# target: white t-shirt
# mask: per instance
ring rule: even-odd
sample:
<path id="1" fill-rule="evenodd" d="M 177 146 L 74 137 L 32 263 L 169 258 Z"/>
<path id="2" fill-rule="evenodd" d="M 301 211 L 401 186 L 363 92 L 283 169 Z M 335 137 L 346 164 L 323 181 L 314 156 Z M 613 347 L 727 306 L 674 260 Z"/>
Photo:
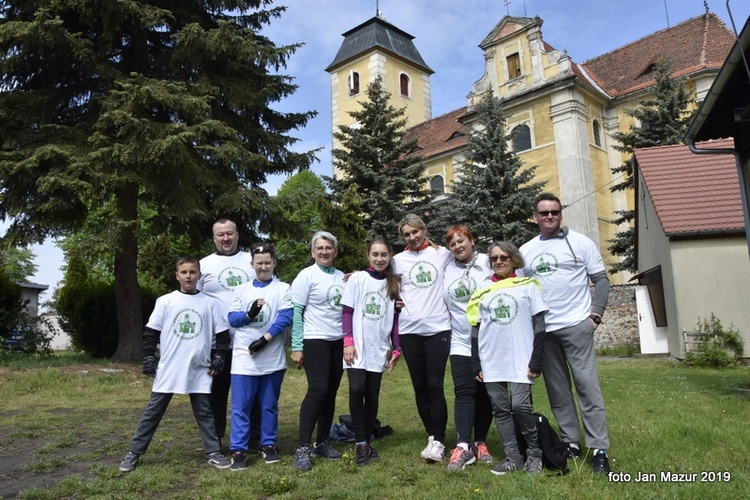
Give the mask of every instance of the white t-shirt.
<path id="1" fill-rule="evenodd" d="M 284 335 L 278 335 L 274 338 L 261 350 L 251 356 L 247 347 L 253 342 L 265 334 L 278 318 L 279 311 L 286 309 L 292 309 L 291 292 L 289 285 L 274 278 L 271 283 L 263 287 L 257 287 L 250 283 L 246 283 L 238 287 L 235 291 L 230 311 L 248 311 L 256 299 L 263 298 L 265 302 L 259 314 L 247 324 L 235 330 L 234 346 L 232 352 L 232 374 L 256 376 L 265 375 L 287 368 L 286 353 L 284 346 Z"/>
<path id="2" fill-rule="evenodd" d="M 536 278 L 540 281 L 545 301 L 549 307 L 549 312 L 545 315 L 546 331 L 554 331 L 581 323 L 590 315 L 592 297 L 589 287 L 589 275 L 606 271 L 599 249 L 594 242 L 587 237 L 574 231 L 568 231 L 567 242 L 562 236 L 543 240 L 538 235 L 520 248 L 526 264 L 520 274 Z"/>
<path id="3" fill-rule="evenodd" d="M 445 269 L 444 284 L 444 300 L 448 307 L 451 323 L 451 342 L 450 355 L 471 356 L 471 326 L 468 322 L 466 314 L 466 308 L 473 293 L 482 282 L 493 273 L 489 265 L 487 254 L 477 253 L 475 263 L 470 267 L 457 261 L 453 258 Z"/>
<path id="4" fill-rule="evenodd" d="M 174 291 L 157 299 L 154 310 L 148 319 L 147 327 L 160 332 L 160 358 L 153 387 L 153 392 L 184 394 L 211 392 L 212 378 L 209 374 L 211 345 L 216 334 L 228 330 L 227 320 L 221 314 L 218 301 L 202 293 L 190 294 Z"/>
<path id="5" fill-rule="evenodd" d="M 450 317 L 443 296 L 443 280 L 445 268 L 452 257 L 451 253 L 443 247 L 434 248 L 430 246 L 420 251 L 406 250 L 396 255 L 393 260 L 394 272 L 401 275 L 401 296 L 404 302 L 405 306 L 401 311 L 399 319 L 399 335 L 407 334 L 430 335 L 451 329 Z"/>
<path id="6" fill-rule="evenodd" d="M 386 289 L 386 280 L 373 278 L 366 270 L 352 274 L 347 282 L 340 304 L 353 308 L 354 312 L 352 318 L 352 334 L 357 355 L 351 367 L 344 362 L 344 368 L 355 368 L 373 372 L 383 373 L 388 361 L 387 357 L 390 347 L 390 339 L 394 318 L 395 302 L 388 297 Z"/>
<path id="7" fill-rule="evenodd" d="M 242 284 L 251 282 L 257 276 L 251 265 L 252 257 L 250 253 L 240 251 L 233 255 L 229 256 L 213 253 L 201 259 L 200 263 L 202 275 L 197 288 L 207 295 L 216 298 L 220 303 L 222 316 L 226 318 L 232 302 L 235 289 Z M 234 335 L 234 328 L 230 327 L 230 335 Z"/>
<path id="8" fill-rule="evenodd" d="M 332 273 L 328 273 L 322 270 L 316 263 L 300 271 L 291 286 L 292 296 L 292 301 L 305 307 L 303 315 L 303 339 L 338 340 L 343 338 L 341 317 L 343 308 L 340 303 L 345 285 L 343 281 L 344 274 L 337 269 Z"/>
<path id="9" fill-rule="evenodd" d="M 534 336 L 532 317 L 538 313 L 546 311 L 547 307 L 543 299 L 539 282 L 532 278 L 507 278 L 495 283 L 490 280 L 485 281 L 473 295 L 467 310 L 468 319 L 471 324 L 479 323 L 478 348 L 484 382 L 500 382 L 533 383 L 528 376 L 528 366 L 533 352 Z"/>

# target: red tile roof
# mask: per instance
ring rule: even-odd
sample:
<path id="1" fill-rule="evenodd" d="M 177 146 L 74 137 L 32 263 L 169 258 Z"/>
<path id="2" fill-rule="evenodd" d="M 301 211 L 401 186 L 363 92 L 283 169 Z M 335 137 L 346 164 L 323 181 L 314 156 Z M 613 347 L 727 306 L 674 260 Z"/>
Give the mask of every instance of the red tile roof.
<path id="1" fill-rule="evenodd" d="M 468 114 L 468 108 L 463 107 L 417 125 L 408 130 L 404 139 L 406 141 L 418 138 L 419 153 L 427 158 L 458 148 L 465 147 L 470 129 L 458 120 Z"/>
<path id="2" fill-rule="evenodd" d="M 744 222 L 738 177 L 733 155 L 724 154 L 711 155 L 692 153 L 686 145 L 667 146 L 636 149 L 635 155 L 639 171 L 647 187 L 664 231 L 667 235 L 688 232 L 744 229 Z M 734 140 L 726 140 L 697 143 L 697 148 L 734 148 Z"/>
<path id="3" fill-rule="evenodd" d="M 596 83 L 612 97 L 618 97 L 648 87 L 654 83 L 653 75 L 647 68 L 664 59 L 668 61 L 675 77 L 681 77 L 706 68 L 720 69 L 733 45 L 736 38 L 716 14 L 708 13 L 687 20 L 672 27 L 659 31 L 580 64 Z"/>

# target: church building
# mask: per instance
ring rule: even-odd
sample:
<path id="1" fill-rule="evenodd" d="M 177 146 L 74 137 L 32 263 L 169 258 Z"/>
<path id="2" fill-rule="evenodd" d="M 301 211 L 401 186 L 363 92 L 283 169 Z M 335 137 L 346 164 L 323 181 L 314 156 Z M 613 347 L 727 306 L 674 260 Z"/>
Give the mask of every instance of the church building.
<path id="1" fill-rule="evenodd" d="M 367 84 L 381 76 L 395 108 L 406 108 L 408 138 L 418 137 L 419 152 L 425 157 L 426 177 L 437 200 L 448 191 L 455 176 L 460 174 L 469 132 L 475 117 L 473 108 L 490 90 L 502 100 L 508 128 L 512 134 L 512 148 L 526 166 L 537 166 L 536 178 L 546 181 L 545 190 L 558 194 L 565 207 L 565 224 L 598 242 L 607 267 L 618 259 L 608 252 L 609 241 L 620 228 L 613 224 L 616 211 L 634 208 L 632 191 L 612 193 L 608 187 L 622 180 L 611 170 L 623 163 L 627 157 L 614 149 L 613 132 L 627 132 L 634 120 L 625 113 L 647 97 L 657 62 L 668 61 L 675 79 L 679 77 L 698 104 L 703 100 L 734 42 L 734 36 L 717 15 L 708 12 L 581 63 L 573 62 L 566 52 L 557 50 L 543 39 L 541 18 L 504 16 L 479 44 L 485 63 L 485 73 L 468 90 L 466 106 L 433 118 L 430 83 L 433 71 L 421 57 L 412 36 L 379 17 L 374 17 L 343 34 L 344 40 L 333 61 L 326 69 L 331 79 L 332 131 L 345 124 L 353 124 L 349 112 L 358 109 Z M 624 283 L 631 277 L 628 272 L 612 276 L 613 283 Z"/>

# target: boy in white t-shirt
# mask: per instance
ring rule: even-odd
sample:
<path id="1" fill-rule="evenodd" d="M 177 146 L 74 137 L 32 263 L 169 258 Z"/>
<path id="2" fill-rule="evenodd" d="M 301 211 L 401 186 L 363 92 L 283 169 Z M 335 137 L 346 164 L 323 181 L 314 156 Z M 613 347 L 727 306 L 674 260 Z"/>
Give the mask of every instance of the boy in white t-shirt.
<path id="1" fill-rule="evenodd" d="M 186 255 L 177 261 L 175 276 L 181 289 L 158 298 L 154 309 L 145 328 L 143 342 L 144 357 L 142 370 L 145 375 L 155 375 L 151 396 L 131 442 L 129 451 L 119 466 L 120 472 L 132 472 L 140 464 L 140 456 L 144 454 L 174 394 L 189 394 L 192 409 L 201 434 L 206 458 L 209 464 L 220 469 L 229 469 L 230 463 L 220 452 L 220 444 L 214 424 L 210 401 L 212 377 L 222 371 L 229 349 L 230 337 L 226 321 L 221 315 L 218 302 L 197 290 L 197 285 L 201 276 L 199 260 L 194 257 Z M 157 365 L 155 355 L 157 344 L 160 345 L 161 357 Z M 211 360 L 212 341 L 216 338 L 216 352 Z"/>

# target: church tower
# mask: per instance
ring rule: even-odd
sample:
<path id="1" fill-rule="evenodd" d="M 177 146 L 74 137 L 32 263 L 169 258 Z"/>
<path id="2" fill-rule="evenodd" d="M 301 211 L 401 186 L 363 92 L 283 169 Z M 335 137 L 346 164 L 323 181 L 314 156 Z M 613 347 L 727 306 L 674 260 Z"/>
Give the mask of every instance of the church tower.
<path id="1" fill-rule="evenodd" d="M 359 101 L 366 98 L 365 91 L 369 83 L 381 77 L 386 90 L 391 96 L 391 104 L 398 109 L 406 108 L 407 127 L 412 127 L 432 118 L 431 105 L 430 74 L 435 73 L 425 62 L 413 43 L 414 37 L 394 26 L 379 15 L 342 34 L 344 40 L 332 63 L 326 69 L 331 78 L 332 132 L 337 132 L 340 125 L 351 125 L 353 121 L 348 112 L 360 109 Z M 333 148 L 338 147 L 334 138 Z"/>

